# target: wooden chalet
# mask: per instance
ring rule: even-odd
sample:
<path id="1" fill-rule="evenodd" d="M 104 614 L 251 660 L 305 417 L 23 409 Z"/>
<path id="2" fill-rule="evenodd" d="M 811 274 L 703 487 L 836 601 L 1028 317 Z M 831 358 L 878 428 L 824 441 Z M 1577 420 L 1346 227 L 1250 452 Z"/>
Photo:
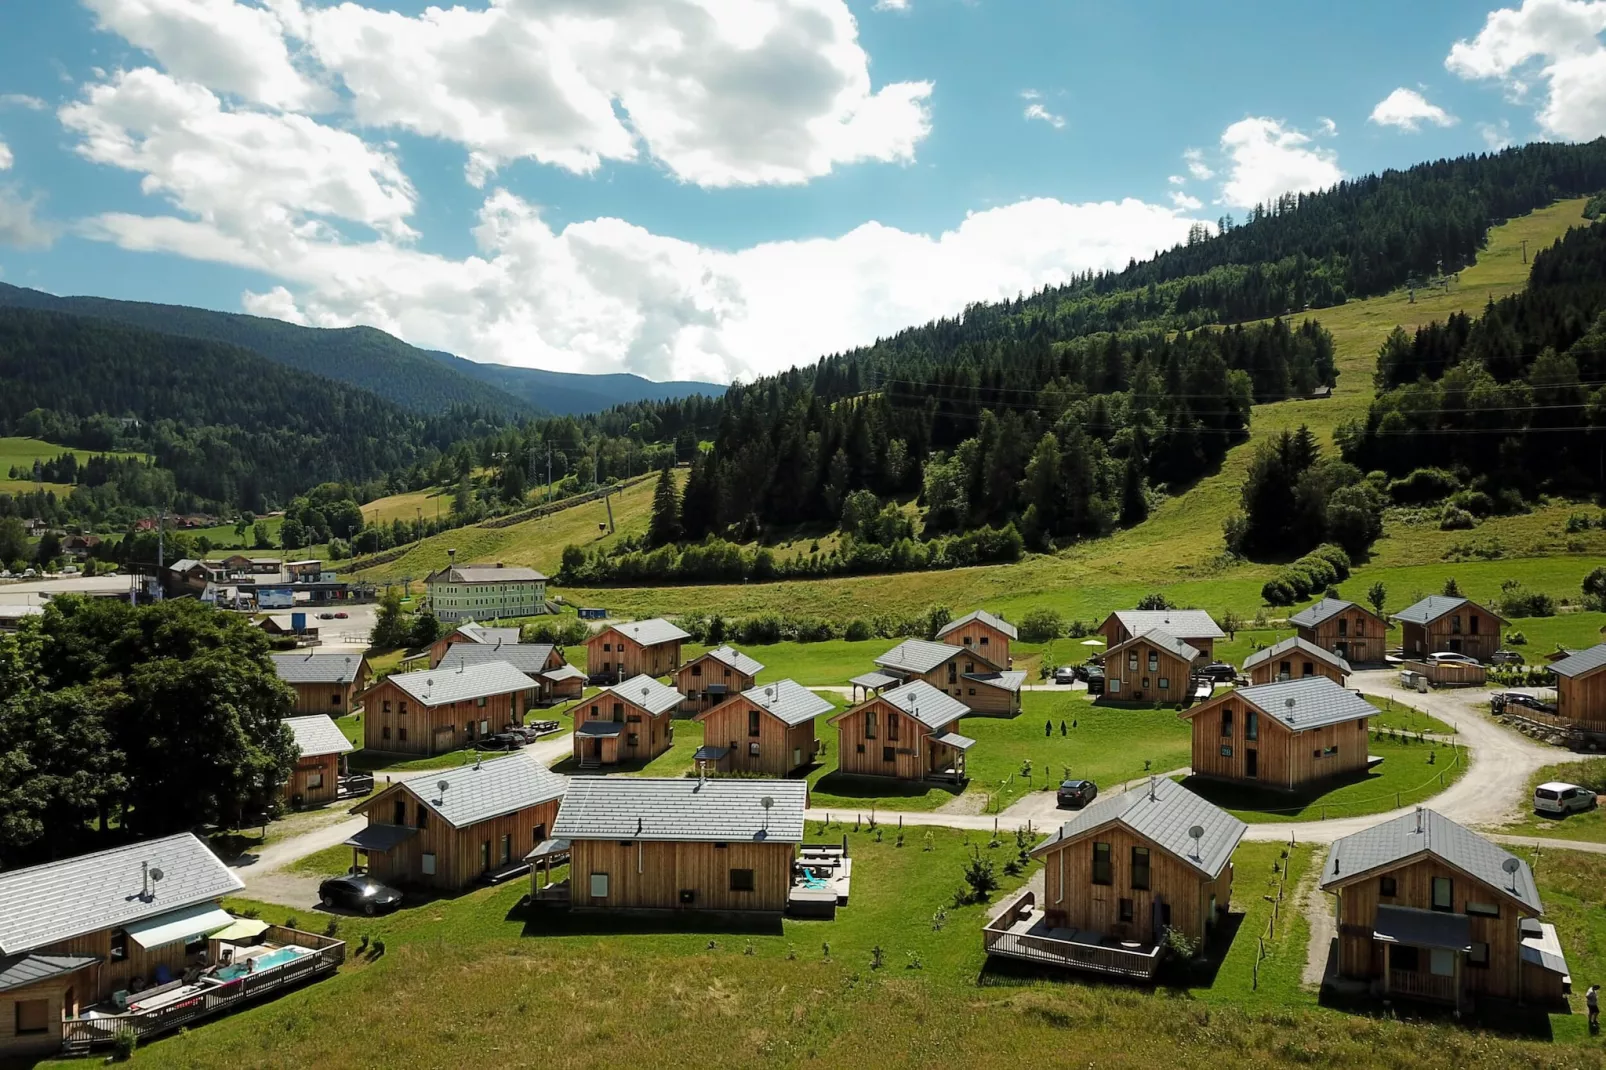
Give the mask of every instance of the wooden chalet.
<path id="1" fill-rule="evenodd" d="M 1192 674 L 1195 666 L 1202 663 L 1203 653 L 1185 641 L 1161 629 L 1153 628 L 1108 647 L 1104 655 L 1105 683 L 1104 698 L 1111 701 L 1181 703 L 1189 702 L 1193 693 Z"/>
<path id="2" fill-rule="evenodd" d="M 569 781 L 526 753 L 516 751 L 506 757 L 417 774 L 381 790 L 352 808 L 352 813 L 366 816 L 369 824 L 344 842 L 353 848 L 354 866 L 382 881 L 455 892 L 481 881 L 492 883 L 525 872 L 527 853 L 548 839 Z"/>
<path id="3" fill-rule="evenodd" d="M 757 674 L 764 670 L 763 664 L 727 645 L 722 645 L 690 660 L 674 672 L 675 687 L 685 697 L 680 707 L 683 712 L 699 712 L 707 710 L 754 686 Z"/>
<path id="4" fill-rule="evenodd" d="M 971 649 L 1002 669 L 1008 669 L 1013 665 L 1009 645 L 1019 637 L 1015 626 L 985 610 L 977 610 L 944 625 L 936 634 L 936 639 L 942 642 Z"/>
<path id="5" fill-rule="evenodd" d="M 1298 638 L 1330 652 L 1351 664 L 1381 664 L 1385 661 L 1388 625 L 1384 619 L 1366 608 L 1347 600 L 1324 598 L 1289 618 L 1289 623 L 1295 627 Z"/>
<path id="6" fill-rule="evenodd" d="M 919 679 L 878 694 L 830 719 L 838 731 L 839 772 L 849 776 L 882 776 L 912 782 L 933 780 L 959 784 L 968 779 L 965 769 L 966 753 L 976 742 L 956 732 L 960 719 L 971 711 L 958 699 Z"/>
<path id="7" fill-rule="evenodd" d="M 674 673 L 680 667 L 682 646 L 690 634 L 660 617 L 627 623 L 609 625 L 586 640 L 587 670 L 593 682 L 606 684 L 622 681 L 635 676 L 664 677 Z"/>
<path id="8" fill-rule="evenodd" d="M 1192 769 L 1194 775 L 1291 791 L 1331 777 L 1361 773 L 1368 768 L 1369 719 L 1378 712 L 1366 700 L 1322 675 L 1227 691 L 1178 714 L 1192 723 Z"/>
<path id="9" fill-rule="evenodd" d="M 450 649 L 457 644 L 468 644 L 480 646 L 494 646 L 502 644 L 521 644 L 521 630 L 516 627 L 487 627 L 468 620 L 443 635 L 428 647 L 429 668 L 438 667 Z"/>
<path id="10" fill-rule="evenodd" d="M 1021 710 L 1021 691 L 1026 679 L 1025 671 L 1007 670 L 973 647 L 910 638 L 874 660 L 878 673 L 904 684 L 918 680 L 958 700 L 972 713 L 1012 716 Z"/>
<path id="11" fill-rule="evenodd" d="M 1432 595 L 1394 615 L 1393 619 L 1401 626 L 1403 652 L 1406 658 L 1419 659 L 1434 653 L 1449 652 L 1464 654 L 1486 664 L 1502 644 L 1502 626 L 1509 622 L 1498 614 L 1464 597 Z"/>
<path id="12" fill-rule="evenodd" d="M 606 687 L 575 708 L 575 726 L 573 734 L 573 758 L 582 770 L 626 762 L 643 763 L 670 749 L 673 743 L 672 715 L 681 703 L 681 694 L 651 676 L 639 675 L 622 683 Z"/>
<path id="13" fill-rule="evenodd" d="M 695 716 L 704 725 L 704 744 L 694 756 L 700 771 L 755 773 L 783 777 L 811 765 L 818 750 L 814 719 L 836 709 L 833 703 L 794 681 L 787 679 L 773 683 L 755 686 Z"/>
<path id="14" fill-rule="evenodd" d="M 1376 995 L 1449 1004 L 1460 1010 L 1474 1006 L 1480 997 L 1549 1005 L 1561 1004 L 1571 979 L 1553 926 L 1539 921 L 1543 908 L 1532 872 L 1527 862 L 1434 811 L 1421 808 L 1334 842 L 1323 870 L 1320 888 L 1337 896 L 1339 978 L 1368 982 Z"/>
<path id="15" fill-rule="evenodd" d="M 983 930 L 986 953 L 1108 975 L 1145 979 L 1153 977 L 1161 961 L 1167 930 L 1174 930 L 1202 945 L 1228 911 L 1234 882 L 1231 858 L 1247 827 L 1243 822 L 1166 777 L 1154 777 L 1142 786 L 1092 802 L 1030 853 L 1044 862 L 1044 890 L 1022 892 Z"/>
<path id="16" fill-rule="evenodd" d="M 310 651 L 270 654 L 278 677 L 296 692 L 295 712 L 299 714 L 325 714 L 337 717 L 353 712 L 372 674 L 365 655 L 359 653 L 319 653 Z"/>
<path id="17" fill-rule="evenodd" d="M 540 685 L 505 661 L 494 661 L 476 665 L 463 665 L 450 669 L 434 669 L 387 676 L 364 694 L 365 749 L 428 756 L 449 752 L 523 721 L 522 697 Z"/>
<path id="18" fill-rule="evenodd" d="M 573 779 L 558 815 L 554 836 L 569 845 L 571 878 L 568 893 L 571 908 L 582 910 L 708 911 L 779 916 L 786 908 L 793 881 L 793 856 L 802 839 L 808 790 L 803 780 L 598 777 Z"/>
<path id="19" fill-rule="evenodd" d="M 535 686 L 521 696 L 520 706 L 526 710 L 564 700 L 577 699 L 584 693 L 585 673 L 567 664 L 561 648 L 549 643 L 509 643 L 499 641 L 483 644 L 470 642 L 453 644 L 438 662 L 437 670 L 451 672 L 462 666 L 474 666 L 502 661 L 513 666 L 530 678 Z"/>
<path id="20" fill-rule="evenodd" d="M 1157 629 L 1177 638 L 1198 651 L 1201 658 L 1208 663 L 1213 656 L 1213 647 L 1216 640 L 1225 638 L 1225 634 L 1205 610 L 1125 610 L 1113 612 L 1096 629 L 1110 647 L 1117 646 L 1138 635 Z"/>
<path id="21" fill-rule="evenodd" d="M 1606 642 L 1553 662 L 1549 667 L 1554 676 L 1557 699 L 1556 713 L 1582 728 L 1597 732 L 1606 731 L 1606 670 Z"/>
<path id="22" fill-rule="evenodd" d="M 1342 686 L 1345 682 L 1351 670 L 1349 663 L 1342 657 L 1321 646 L 1296 636 L 1281 641 L 1258 651 L 1248 657 L 1243 664 L 1243 671 L 1253 685 L 1318 676 L 1327 678 Z"/>
<path id="23" fill-rule="evenodd" d="M 297 762 L 283 790 L 283 799 L 292 806 L 299 807 L 320 805 L 338 799 L 343 756 L 355 749 L 343 732 L 328 715 L 322 713 L 286 718 L 284 722 L 292 731 L 298 751 Z"/>

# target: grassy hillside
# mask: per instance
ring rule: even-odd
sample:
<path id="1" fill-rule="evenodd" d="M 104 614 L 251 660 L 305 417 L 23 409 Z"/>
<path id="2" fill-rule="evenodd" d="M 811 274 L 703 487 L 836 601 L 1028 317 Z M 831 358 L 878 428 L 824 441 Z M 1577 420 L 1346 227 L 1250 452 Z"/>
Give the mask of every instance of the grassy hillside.
<path id="1" fill-rule="evenodd" d="M 35 460 L 46 461 L 70 452 L 82 463 L 97 452 L 57 445 L 37 439 L 21 437 L 0 437 L 0 492 L 22 492 L 46 490 L 62 494 L 72 491 L 71 485 L 52 483 L 39 483 L 29 479 L 9 479 L 9 472 L 13 466 L 30 467 Z M 113 456 L 135 456 L 139 455 L 111 451 Z"/>

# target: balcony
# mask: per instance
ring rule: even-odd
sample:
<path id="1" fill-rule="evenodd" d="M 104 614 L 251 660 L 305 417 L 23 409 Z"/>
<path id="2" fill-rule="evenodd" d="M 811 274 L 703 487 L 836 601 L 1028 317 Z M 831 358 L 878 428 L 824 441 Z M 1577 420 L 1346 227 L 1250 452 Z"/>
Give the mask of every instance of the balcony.
<path id="1" fill-rule="evenodd" d="M 1049 926 L 1043 913 L 1036 908 L 1034 892 L 1026 891 L 1008 904 L 1002 913 L 984 928 L 984 948 L 988 954 L 1130 979 L 1149 980 L 1158 972 L 1162 950 L 1156 945 L 1135 945 L 1113 940 L 1100 934 Z"/>

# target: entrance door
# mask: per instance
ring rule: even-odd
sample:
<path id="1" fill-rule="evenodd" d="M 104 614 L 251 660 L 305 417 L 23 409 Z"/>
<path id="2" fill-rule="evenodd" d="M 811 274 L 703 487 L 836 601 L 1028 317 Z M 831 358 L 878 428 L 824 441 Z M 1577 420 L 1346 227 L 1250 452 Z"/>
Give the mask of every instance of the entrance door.
<path id="1" fill-rule="evenodd" d="M 596 759 L 600 760 L 602 756 L 602 741 L 601 737 L 593 737 L 591 740 L 591 756 Z"/>
<path id="2" fill-rule="evenodd" d="M 1251 748 L 1245 750 L 1245 774 L 1246 778 L 1258 778 L 1258 750 Z"/>

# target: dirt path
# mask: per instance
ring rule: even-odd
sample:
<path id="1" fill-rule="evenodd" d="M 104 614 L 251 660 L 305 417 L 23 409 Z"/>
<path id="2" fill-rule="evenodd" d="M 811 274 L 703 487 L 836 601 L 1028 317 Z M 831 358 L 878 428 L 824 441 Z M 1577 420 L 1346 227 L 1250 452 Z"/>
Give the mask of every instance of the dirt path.
<path id="1" fill-rule="evenodd" d="M 1296 900 L 1310 927 L 1306 964 L 1302 976 L 1302 985 L 1312 988 L 1319 988 L 1326 975 L 1331 957 L 1335 951 L 1337 928 L 1328 897 L 1319 887 L 1319 879 L 1326 861 L 1327 852 L 1320 849 L 1296 891 Z"/>

